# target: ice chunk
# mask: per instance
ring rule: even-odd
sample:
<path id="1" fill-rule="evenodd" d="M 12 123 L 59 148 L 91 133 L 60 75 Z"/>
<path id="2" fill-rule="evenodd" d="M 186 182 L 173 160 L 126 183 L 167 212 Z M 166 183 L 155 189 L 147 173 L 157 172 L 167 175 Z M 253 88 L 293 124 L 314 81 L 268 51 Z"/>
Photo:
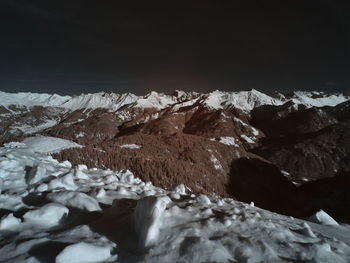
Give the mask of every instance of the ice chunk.
<path id="1" fill-rule="evenodd" d="M 173 192 L 178 194 L 181 195 L 186 195 L 186 189 L 184 185 L 182 184 L 175 186 L 172 190 Z"/>
<path id="2" fill-rule="evenodd" d="M 166 196 L 160 197 L 152 196 L 142 198 L 138 202 L 136 208 L 134 212 L 134 218 L 135 230 L 139 237 L 139 247 L 147 247 L 154 244 L 157 240 L 159 234 L 160 220 L 161 217 L 166 208 L 167 204 L 172 201 Z"/>
<path id="3" fill-rule="evenodd" d="M 79 187 L 75 184 L 73 176 L 71 173 L 69 173 L 64 176 L 53 180 L 48 184 L 50 190 L 51 189 L 62 188 L 66 190 L 75 190 Z"/>
<path id="4" fill-rule="evenodd" d="M 50 203 L 45 205 L 40 208 L 26 212 L 23 216 L 25 222 L 29 223 L 33 223 L 47 227 L 58 225 L 63 218 L 68 215 L 69 211 L 68 208 L 60 204 L 54 203 Z"/>
<path id="5" fill-rule="evenodd" d="M 199 195 L 197 198 L 197 202 L 198 202 L 204 205 L 210 205 L 211 203 L 210 199 L 205 195 Z"/>
<path id="6" fill-rule="evenodd" d="M 48 185 L 46 183 L 44 183 L 40 185 L 35 189 L 39 192 L 43 192 L 48 190 Z"/>
<path id="7" fill-rule="evenodd" d="M 85 180 L 89 180 L 90 179 L 88 175 L 82 171 L 81 167 L 79 166 L 77 167 L 75 167 L 75 169 L 74 173 L 75 177 L 81 179 Z"/>
<path id="8" fill-rule="evenodd" d="M 0 224 L 0 230 L 12 230 L 12 229 L 17 227 L 20 223 L 21 225 L 21 220 L 18 218 L 14 217 L 12 213 L 9 214 L 1 219 Z"/>
<path id="9" fill-rule="evenodd" d="M 42 164 L 36 164 L 31 168 L 27 174 L 26 179 L 26 183 L 29 184 L 34 184 L 40 181 L 44 178 L 46 177 L 46 166 Z"/>
<path id="10" fill-rule="evenodd" d="M 109 259 L 111 255 L 109 247 L 103 247 L 97 246 L 83 242 L 80 242 L 66 247 L 57 255 L 56 259 L 56 263 L 74 263 L 105 262 Z"/>
<path id="11" fill-rule="evenodd" d="M 101 209 L 98 203 L 94 198 L 89 196 L 86 194 L 81 192 L 67 191 L 63 191 L 59 192 L 54 192 L 47 195 L 47 199 L 54 202 L 62 204 L 62 205 L 74 207 L 82 210 L 91 211 L 100 211 Z"/>
<path id="12" fill-rule="evenodd" d="M 135 179 L 133 173 L 128 170 L 127 170 L 120 172 L 118 175 L 120 176 L 120 180 L 122 183 L 133 184 Z"/>
<path id="13" fill-rule="evenodd" d="M 312 222 L 314 222 L 320 224 L 326 225 L 330 225 L 337 226 L 339 225 L 334 219 L 325 212 L 322 210 L 320 210 L 317 212 L 308 219 Z"/>
<path id="14" fill-rule="evenodd" d="M 300 234 L 304 235 L 311 238 L 316 238 L 316 236 L 313 232 L 308 224 L 304 222 L 302 228 L 294 231 Z"/>

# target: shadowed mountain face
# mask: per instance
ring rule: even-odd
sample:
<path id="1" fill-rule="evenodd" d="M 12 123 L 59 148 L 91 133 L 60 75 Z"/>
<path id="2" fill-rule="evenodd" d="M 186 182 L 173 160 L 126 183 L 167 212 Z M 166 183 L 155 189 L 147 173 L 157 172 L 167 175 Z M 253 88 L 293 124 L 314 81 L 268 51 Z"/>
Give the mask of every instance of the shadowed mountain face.
<path id="1" fill-rule="evenodd" d="M 230 182 L 228 189 L 229 193 L 239 199 L 245 202 L 249 202 L 254 200 L 256 205 L 282 214 L 287 214 L 295 216 L 300 216 L 304 213 L 300 209 L 301 200 L 297 192 L 296 186 L 287 179 L 276 166 L 259 158 L 242 158 L 233 161 L 231 165 L 230 178 Z"/>
<path id="2" fill-rule="evenodd" d="M 270 161 L 279 167 L 279 168 L 288 172 L 288 178 L 300 184 L 309 181 L 333 176 L 339 172 L 346 172 L 350 170 L 349 163 L 350 139 L 349 135 L 350 129 L 349 123 L 345 116 L 347 115 L 350 109 L 344 108 L 343 103 L 335 107 L 311 108 L 307 108 L 296 105 L 284 105 L 276 107 L 261 107 L 257 108 L 252 111 L 252 124 L 259 128 L 265 133 L 266 137 L 261 140 L 261 145 L 254 149 L 254 153 Z"/>
<path id="3" fill-rule="evenodd" d="M 170 96 L 154 92 L 142 97 L 129 94 L 109 94 L 105 93 L 89 94 L 73 97 L 65 97 L 36 94 L 2 94 L 5 99 L 0 100 L 0 121 L 1 139 L 3 143 L 38 134 L 69 139 L 86 147 L 68 149 L 54 155 L 58 160 L 68 160 L 74 164 L 84 163 L 90 167 L 110 168 L 115 170 L 129 169 L 144 181 L 151 181 L 158 186 L 169 188 L 182 183 L 186 185 L 195 193 L 218 194 L 224 196 L 231 196 L 247 202 L 254 201 L 258 206 L 281 213 L 297 216 L 308 216 L 318 208 L 324 208 L 341 219 L 350 219 L 349 215 L 340 212 L 350 170 L 350 148 L 349 97 L 339 94 L 332 94 L 300 92 L 286 96 L 282 94 L 272 97 L 254 90 L 253 91 L 230 93 L 217 91 L 207 94 L 176 92 Z"/>

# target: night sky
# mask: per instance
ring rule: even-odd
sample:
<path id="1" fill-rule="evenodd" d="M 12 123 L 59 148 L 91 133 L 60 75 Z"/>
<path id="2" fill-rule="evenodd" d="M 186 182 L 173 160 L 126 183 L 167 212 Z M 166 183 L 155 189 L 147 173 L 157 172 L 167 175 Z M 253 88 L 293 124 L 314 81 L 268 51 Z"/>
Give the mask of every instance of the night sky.
<path id="1" fill-rule="evenodd" d="M 36 1 L 20 0 L 1 0 L 0 5 L 0 90 L 13 92 L 24 91 L 56 93 L 70 95 L 97 91 L 130 92 L 140 95 L 153 90 L 169 93 L 176 89 L 206 92 L 217 89 L 231 91 L 244 90 L 254 88 L 264 92 L 276 90 L 283 91 L 299 90 L 350 91 L 350 1 L 312 0 L 295 1 L 241 0 L 160 1 L 110 0 L 99 1 L 79 0 L 40 0 Z"/>

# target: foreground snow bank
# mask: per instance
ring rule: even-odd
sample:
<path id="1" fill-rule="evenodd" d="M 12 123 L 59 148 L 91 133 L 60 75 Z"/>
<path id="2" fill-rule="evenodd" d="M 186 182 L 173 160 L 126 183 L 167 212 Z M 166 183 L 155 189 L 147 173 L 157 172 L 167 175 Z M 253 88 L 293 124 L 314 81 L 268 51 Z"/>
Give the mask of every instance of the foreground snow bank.
<path id="1" fill-rule="evenodd" d="M 318 213 L 318 221 L 328 225 L 317 224 L 276 214 L 256 207 L 227 198 L 214 197 L 203 195 L 190 195 L 183 184 L 169 191 L 156 187 L 137 178 L 129 171 L 119 171 L 88 169 L 84 164 L 73 168 L 69 162 L 58 163 L 44 152 L 33 151 L 27 146 L 14 147 L 13 143 L 0 148 L 0 177 L 3 185 L 0 197 L 0 208 L 3 212 L 0 221 L 0 262 L 176 262 L 347 262 L 350 257 L 350 229 L 348 225 L 329 225 L 331 221 L 322 213 Z M 43 142 L 39 140 L 33 147 L 39 147 Z"/>

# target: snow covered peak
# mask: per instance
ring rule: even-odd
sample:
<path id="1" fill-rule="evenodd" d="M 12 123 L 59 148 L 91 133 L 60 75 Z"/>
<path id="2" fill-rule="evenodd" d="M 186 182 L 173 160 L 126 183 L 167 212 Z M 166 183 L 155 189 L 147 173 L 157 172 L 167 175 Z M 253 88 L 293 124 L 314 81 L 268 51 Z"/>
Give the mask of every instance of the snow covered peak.
<path id="1" fill-rule="evenodd" d="M 52 95 L 43 93 L 26 93 L 22 92 L 18 93 L 8 93 L 0 91 L 0 105 L 5 106 L 15 105 L 20 106 L 31 107 L 35 106 L 54 107 L 58 107 L 67 109 L 72 110 L 85 109 L 89 109 L 106 108 L 111 110 L 115 110 L 119 109 L 123 105 L 132 103 L 138 99 L 136 95 L 128 93 L 124 94 L 107 93 L 103 92 L 91 94 L 82 94 L 78 96 L 62 96 L 55 94 Z"/>
<path id="2" fill-rule="evenodd" d="M 0 91 L 0 105 L 4 106 L 17 105 L 30 107 L 33 106 L 49 106 L 58 107 L 58 106 L 63 104 L 72 98 L 69 96 L 61 96 L 56 94 L 36 93 L 23 92 L 15 93 L 9 93 Z"/>
<path id="3" fill-rule="evenodd" d="M 100 92 L 101 93 L 87 94 L 83 94 L 79 96 L 75 96 L 65 103 L 59 106 L 73 110 L 82 109 L 94 109 L 101 108 L 108 109 L 111 111 L 117 110 L 125 104 L 129 104 L 135 102 L 139 97 L 135 95 L 130 93 L 120 94 Z"/>
<path id="4" fill-rule="evenodd" d="M 131 105 L 131 107 L 142 108 L 153 108 L 162 109 L 168 106 L 168 105 L 175 104 L 177 101 L 175 97 L 162 93 L 158 93 L 158 92 L 153 91 L 148 94 L 141 98 L 140 98 Z"/>
<path id="5" fill-rule="evenodd" d="M 180 90 L 175 90 L 173 94 L 173 96 L 177 98 L 179 102 L 187 101 L 188 100 L 192 100 L 199 97 L 201 94 L 197 92 L 192 91 L 188 92 L 187 92 Z"/>
<path id="6" fill-rule="evenodd" d="M 288 98 L 296 104 L 302 104 L 309 107 L 318 107 L 331 106 L 335 106 L 341 103 L 350 99 L 350 97 L 340 93 L 327 94 L 323 92 L 311 91 L 297 91 L 292 93 L 292 95 Z"/>
<path id="7" fill-rule="evenodd" d="M 283 102 L 280 100 L 271 97 L 254 89 L 249 91 L 231 92 L 222 92 L 217 90 L 210 93 L 204 96 L 204 100 L 203 101 L 206 105 L 215 109 L 227 108 L 231 108 L 233 107 L 248 111 L 252 110 L 255 107 L 263 105 L 281 105 Z"/>

